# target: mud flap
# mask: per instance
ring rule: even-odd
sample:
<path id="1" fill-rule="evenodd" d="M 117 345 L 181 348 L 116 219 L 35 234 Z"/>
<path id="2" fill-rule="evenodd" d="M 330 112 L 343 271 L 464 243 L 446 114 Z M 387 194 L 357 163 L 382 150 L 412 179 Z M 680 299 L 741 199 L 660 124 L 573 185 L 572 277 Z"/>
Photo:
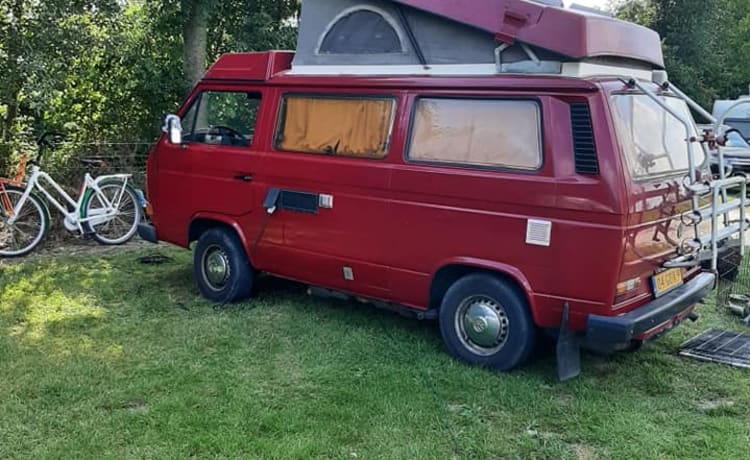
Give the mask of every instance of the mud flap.
<path id="1" fill-rule="evenodd" d="M 563 308 L 562 320 L 556 347 L 557 369 L 557 376 L 560 381 L 566 381 L 577 377 L 581 372 L 580 353 L 581 343 L 581 339 L 579 335 L 568 327 L 569 319 L 569 304 L 566 302 Z"/>

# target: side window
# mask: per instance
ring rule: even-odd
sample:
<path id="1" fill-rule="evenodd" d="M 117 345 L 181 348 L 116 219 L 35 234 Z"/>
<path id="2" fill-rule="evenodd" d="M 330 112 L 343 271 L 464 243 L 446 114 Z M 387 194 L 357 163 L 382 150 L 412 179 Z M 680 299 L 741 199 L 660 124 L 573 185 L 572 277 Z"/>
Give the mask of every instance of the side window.
<path id="1" fill-rule="evenodd" d="M 394 118 L 395 102 L 394 98 L 368 98 L 288 95 L 283 98 L 282 113 L 276 140 L 276 146 L 279 150 L 297 152 L 360 157 L 381 159 L 387 155 Z"/>
<path id="2" fill-rule="evenodd" d="M 367 9 L 357 9 L 338 19 L 331 25 L 322 41 L 319 51 L 320 54 L 364 54 L 387 53 L 399 53 L 404 51 L 398 33 L 392 24 L 383 14 Z"/>
<path id="3" fill-rule="evenodd" d="M 542 164 L 541 117 L 539 104 L 529 100 L 495 100 L 419 98 L 416 105 L 408 153 L 409 160 L 486 167 L 497 167 L 530 170 L 539 169 Z"/>
<path id="4" fill-rule="evenodd" d="M 182 123 L 184 140 L 188 142 L 215 145 L 236 146 L 247 147 L 252 143 L 257 116 L 261 100 L 260 94 L 244 92 L 204 91 L 195 100 L 183 117 Z"/>

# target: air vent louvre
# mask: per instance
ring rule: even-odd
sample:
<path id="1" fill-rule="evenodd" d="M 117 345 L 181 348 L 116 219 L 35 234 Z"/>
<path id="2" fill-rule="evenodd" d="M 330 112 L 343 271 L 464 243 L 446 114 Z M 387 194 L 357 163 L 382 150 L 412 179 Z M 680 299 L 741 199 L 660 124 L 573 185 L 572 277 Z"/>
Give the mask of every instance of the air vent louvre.
<path id="1" fill-rule="evenodd" d="M 571 103 L 570 109 L 574 147 L 575 161 L 576 172 L 580 174 L 599 174 L 599 167 L 596 146 L 593 130 L 589 106 L 587 103 Z"/>

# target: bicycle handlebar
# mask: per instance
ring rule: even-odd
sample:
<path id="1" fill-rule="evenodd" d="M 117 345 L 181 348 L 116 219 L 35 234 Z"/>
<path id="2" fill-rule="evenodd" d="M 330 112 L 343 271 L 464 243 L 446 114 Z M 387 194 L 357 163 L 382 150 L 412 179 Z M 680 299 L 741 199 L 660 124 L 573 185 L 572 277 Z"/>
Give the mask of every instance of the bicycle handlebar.
<path id="1" fill-rule="evenodd" d="M 38 165 L 40 164 L 42 159 L 45 148 L 49 148 L 54 149 L 54 144 L 59 142 L 65 139 L 65 135 L 61 133 L 52 131 L 46 131 L 40 136 L 36 142 L 38 147 L 37 152 L 37 156 L 34 162 Z"/>

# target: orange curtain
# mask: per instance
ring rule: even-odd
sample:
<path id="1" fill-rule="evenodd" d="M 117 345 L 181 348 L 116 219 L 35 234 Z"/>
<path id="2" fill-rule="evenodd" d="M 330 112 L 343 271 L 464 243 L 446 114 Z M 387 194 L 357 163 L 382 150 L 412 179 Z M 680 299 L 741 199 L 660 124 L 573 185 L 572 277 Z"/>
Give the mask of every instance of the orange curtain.
<path id="1" fill-rule="evenodd" d="M 417 160 L 487 166 L 497 166 L 524 169 L 537 169 L 541 164 L 541 143 L 539 110 L 537 104 L 531 101 L 453 99 L 424 99 L 419 100 L 416 112 L 409 157 Z"/>
<path id="2" fill-rule="evenodd" d="M 345 155 L 381 158 L 387 154 L 386 150 L 392 119 L 394 101 L 386 99 L 338 99 L 317 97 L 289 96 L 285 98 L 285 114 L 279 148 L 288 151 Z"/>

